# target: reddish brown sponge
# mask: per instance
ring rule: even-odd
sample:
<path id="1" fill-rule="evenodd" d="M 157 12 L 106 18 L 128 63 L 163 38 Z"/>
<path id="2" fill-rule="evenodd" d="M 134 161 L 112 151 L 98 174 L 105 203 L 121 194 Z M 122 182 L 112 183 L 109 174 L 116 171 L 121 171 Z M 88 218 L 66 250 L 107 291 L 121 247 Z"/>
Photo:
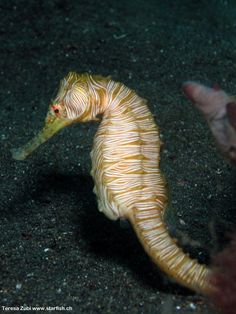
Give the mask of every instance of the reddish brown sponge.
<path id="1" fill-rule="evenodd" d="M 214 270 L 211 277 L 211 281 L 214 285 L 216 287 L 216 291 L 211 295 L 211 300 L 217 308 L 221 310 L 225 314 L 236 314 L 236 233 L 234 233 L 231 239 L 230 245 L 221 252 L 216 255 L 213 260 L 213 264 Z"/>

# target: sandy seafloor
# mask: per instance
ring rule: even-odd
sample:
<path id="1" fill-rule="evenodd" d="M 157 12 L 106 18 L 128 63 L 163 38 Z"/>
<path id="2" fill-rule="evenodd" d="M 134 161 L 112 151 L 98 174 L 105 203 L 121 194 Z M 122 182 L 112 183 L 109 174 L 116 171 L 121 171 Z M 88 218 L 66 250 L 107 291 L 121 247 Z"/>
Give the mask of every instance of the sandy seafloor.
<path id="1" fill-rule="evenodd" d="M 0 306 L 70 306 L 73 310 L 69 313 L 156 313 L 160 314 L 179 313 L 216 313 L 205 299 L 169 281 L 152 263 L 143 250 L 131 228 L 126 228 L 118 222 L 111 222 L 102 214 L 98 212 L 90 172 L 91 164 L 89 154 L 97 127 L 96 123 L 73 126 L 62 131 L 24 162 L 15 161 L 11 158 L 10 149 L 26 142 L 42 127 L 48 106 L 55 95 L 60 80 L 71 70 L 109 75 L 136 90 L 138 94 L 148 99 L 150 108 L 161 130 L 163 145 L 161 166 L 168 182 L 170 199 L 167 216 L 167 224 L 172 233 L 193 257 L 208 263 L 211 256 L 227 244 L 227 235 L 236 224 L 235 203 L 236 170 L 227 164 L 218 154 L 206 123 L 181 92 L 181 82 L 191 79 L 207 84 L 217 83 L 230 93 L 236 94 L 236 3 L 232 1 L 191 1 L 185 0 L 171 1 L 125 0 L 113 1 L 57 0 L 51 1 L 1 0 L 0 5 L 0 62 L 1 66 L 0 135 L 1 144 L 0 155 L 0 235 Z M 62 313 L 58 308 L 50 313 Z"/>

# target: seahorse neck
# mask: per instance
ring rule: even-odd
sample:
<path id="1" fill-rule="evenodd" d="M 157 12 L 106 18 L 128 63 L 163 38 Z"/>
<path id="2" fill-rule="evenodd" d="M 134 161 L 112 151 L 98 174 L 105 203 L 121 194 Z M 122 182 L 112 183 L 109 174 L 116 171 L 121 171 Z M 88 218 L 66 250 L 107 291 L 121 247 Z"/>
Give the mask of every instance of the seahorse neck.
<path id="1" fill-rule="evenodd" d="M 106 95 L 101 103 L 100 113 L 104 114 L 104 116 L 112 118 L 117 117 L 130 118 L 138 122 L 139 118 L 147 114 L 146 100 L 137 95 L 133 90 L 120 83 L 111 80 L 107 82 L 106 89 Z"/>
<path id="2" fill-rule="evenodd" d="M 92 112 L 91 117 L 92 119 L 98 115 L 102 115 L 111 117 L 118 116 L 131 115 L 135 118 L 139 118 L 139 115 L 143 115 L 142 109 L 146 108 L 146 100 L 137 95 L 133 90 L 127 87 L 122 83 L 111 80 L 110 77 L 104 77 L 97 75 L 89 76 L 88 74 L 87 79 L 88 85 Z"/>

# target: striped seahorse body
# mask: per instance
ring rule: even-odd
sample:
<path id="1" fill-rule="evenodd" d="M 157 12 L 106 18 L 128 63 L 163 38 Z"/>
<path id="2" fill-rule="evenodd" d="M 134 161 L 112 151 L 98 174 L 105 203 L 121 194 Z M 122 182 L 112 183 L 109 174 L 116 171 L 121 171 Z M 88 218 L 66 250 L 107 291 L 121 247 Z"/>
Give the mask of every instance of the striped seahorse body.
<path id="1" fill-rule="evenodd" d="M 159 132 L 152 115 L 148 108 L 146 100 L 140 97 L 136 93 L 119 82 L 115 82 L 109 78 L 94 75 L 71 73 L 63 80 L 57 96 L 49 110 L 47 121 L 56 116 L 56 119 L 64 119 L 68 125 L 68 120 L 75 122 L 82 122 L 92 120 L 96 120 L 98 116 L 102 115 L 102 119 L 94 139 L 94 145 L 91 153 L 92 165 L 91 174 L 95 183 L 94 191 L 97 196 L 99 210 L 103 212 L 107 217 L 113 220 L 123 217 L 130 221 L 139 239 L 145 250 L 151 258 L 170 278 L 184 286 L 201 293 L 206 294 L 210 293 L 213 288 L 210 283 L 209 278 L 211 271 L 204 265 L 189 257 L 176 243 L 169 233 L 163 219 L 163 213 L 166 207 L 167 197 L 165 182 L 160 171 L 160 143 Z"/>

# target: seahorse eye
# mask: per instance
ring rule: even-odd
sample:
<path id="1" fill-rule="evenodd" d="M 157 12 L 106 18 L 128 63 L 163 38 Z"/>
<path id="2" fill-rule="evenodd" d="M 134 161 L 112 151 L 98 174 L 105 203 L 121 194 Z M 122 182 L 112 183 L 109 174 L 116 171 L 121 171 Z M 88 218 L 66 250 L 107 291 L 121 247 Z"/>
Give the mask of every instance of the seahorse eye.
<path id="1" fill-rule="evenodd" d="M 53 104 L 51 108 L 55 114 L 56 115 L 58 116 L 60 113 L 60 109 L 61 109 L 59 105 L 55 104 L 54 105 Z"/>

